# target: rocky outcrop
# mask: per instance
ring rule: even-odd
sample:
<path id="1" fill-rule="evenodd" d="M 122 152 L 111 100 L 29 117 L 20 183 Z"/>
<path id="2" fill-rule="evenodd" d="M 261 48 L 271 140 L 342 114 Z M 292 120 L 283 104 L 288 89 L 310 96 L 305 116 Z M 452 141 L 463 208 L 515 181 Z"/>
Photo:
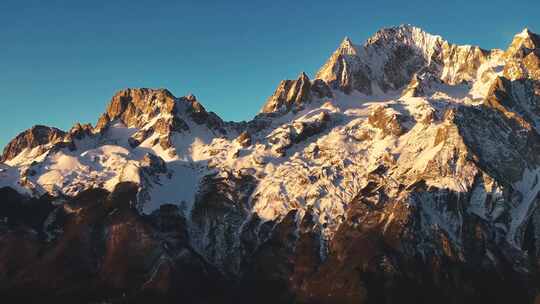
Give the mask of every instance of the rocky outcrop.
<path id="1" fill-rule="evenodd" d="M 504 57 L 509 58 L 524 58 L 531 53 L 535 53 L 539 47 L 540 49 L 540 36 L 530 31 L 529 29 L 525 28 L 520 34 L 515 35 L 510 45 L 504 54 Z"/>
<path id="2" fill-rule="evenodd" d="M 108 106 L 106 112 L 100 118 L 96 126 L 96 130 L 101 130 L 107 127 L 110 122 L 118 121 L 129 127 L 141 128 L 153 119 L 161 115 L 170 117 L 168 124 L 172 130 L 176 131 L 189 130 L 188 126 L 181 119 L 182 114 L 188 114 L 196 124 L 204 124 L 213 129 L 221 130 L 223 123 L 219 117 L 211 112 L 207 112 L 200 102 L 192 95 L 176 98 L 172 93 L 165 89 L 155 89 L 141 88 L 139 89 L 125 89 L 115 94 Z M 164 132 L 167 127 L 162 119 L 156 123 L 159 132 Z"/>
<path id="3" fill-rule="evenodd" d="M 70 130 L 68 133 L 67 139 L 70 141 L 79 140 L 81 140 L 86 137 L 89 137 L 93 135 L 93 128 L 91 124 L 84 124 L 76 123 Z"/>
<path id="4" fill-rule="evenodd" d="M 307 121 L 294 121 L 275 130 L 268 136 L 268 141 L 273 150 L 280 155 L 285 155 L 288 149 L 292 147 L 293 145 L 301 143 L 311 137 L 319 134 L 325 131 L 329 126 L 331 122 L 331 116 L 326 112 L 321 112 L 320 114 Z"/>
<path id="5" fill-rule="evenodd" d="M 513 123 L 514 128 L 521 128 L 529 132 L 534 128 L 540 131 L 540 83 L 529 79 L 510 80 L 504 77 L 497 77 L 489 91 L 484 104 L 489 107 L 497 110 Z"/>
<path id="6" fill-rule="evenodd" d="M 37 125 L 19 134 L 5 147 L 0 161 L 3 162 L 10 160 L 17 156 L 18 154 L 27 149 L 32 149 L 40 147 L 43 147 L 43 153 L 46 149 L 44 146 L 53 144 L 62 141 L 66 133 L 58 129 L 40 125 Z"/>
<path id="7" fill-rule="evenodd" d="M 145 122 L 149 121 L 160 113 L 175 114 L 177 111 L 175 97 L 167 89 L 152 89 L 142 88 L 140 89 L 128 89 L 122 90 L 115 94 L 109 104 L 105 113 L 100 118 L 96 125 L 96 129 L 100 130 L 106 127 L 110 121 L 118 120 L 129 127 L 142 127 Z"/>
<path id="8" fill-rule="evenodd" d="M 454 85 L 464 82 L 469 82 L 476 79 L 479 68 L 492 57 L 497 55 L 496 51 L 493 55 L 491 51 L 481 49 L 480 47 L 467 45 L 463 46 L 448 43 L 446 40 L 442 44 L 441 49 L 434 54 L 432 60 L 432 66 L 427 69 L 438 71 L 438 78 L 442 81 L 449 84 Z"/>
<path id="9" fill-rule="evenodd" d="M 205 176 L 201 182 L 201 187 L 196 196 L 191 216 L 193 225 L 191 231 L 193 238 L 193 246 L 200 252 L 205 252 L 205 257 L 214 264 L 223 265 L 222 270 L 230 275 L 236 273 L 242 260 L 242 255 L 239 251 L 239 243 L 236 235 L 248 217 L 249 198 L 255 187 L 255 181 L 253 176 L 233 173 L 234 172 L 224 172 L 221 176 L 211 175 Z"/>
<path id="10" fill-rule="evenodd" d="M 141 162 L 142 167 L 150 174 L 166 173 L 167 171 L 167 167 L 165 161 L 161 158 L 160 157 L 150 153 L 146 153 Z"/>
<path id="11" fill-rule="evenodd" d="M 442 81 L 431 73 L 424 73 L 422 74 L 417 74 L 413 75 L 411 80 L 409 84 L 405 87 L 402 93 L 402 96 L 409 97 L 417 97 L 426 96 L 430 93 L 436 91 L 438 85 L 442 83 Z"/>
<path id="12" fill-rule="evenodd" d="M 193 94 L 180 98 L 180 99 L 188 104 L 187 112 L 194 121 L 198 124 L 203 124 L 207 125 L 210 129 L 218 129 L 222 133 L 227 133 L 223 129 L 223 122 L 215 113 L 211 112 L 207 112 L 203 105 L 199 102 L 195 96 Z"/>
<path id="13" fill-rule="evenodd" d="M 252 146 L 252 139 L 250 134 L 246 131 L 243 131 L 236 139 L 236 141 L 243 147 L 249 147 L 251 144 Z"/>
<path id="14" fill-rule="evenodd" d="M 459 109 L 458 124 L 463 135 L 478 158 L 486 167 L 489 162 L 489 171 L 510 183 L 521 179 L 526 169 L 530 166 L 534 167 L 540 162 L 536 152 L 540 147 L 540 138 L 537 129 L 539 119 L 537 106 L 539 101 L 530 81 L 511 81 L 505 78 L 498 78 L 491 88 L 487 98 L 484 103 L 478 107 L 464 107 Z M 511 137 L 504 134 L 515 134 Z M 529 94 L 521 94 L 527 90 Z M 506 130 L 500 133 L 496 130 Z M 505 155 L 504 159 L 499 155 Z"/>
<path id="15" fill-rule="evenodd" d="M 406 129 L 405 122 L 410 119 L 410 118 L 401 114 L 390 108 L 383 106 L 378 106 L 369 114 L 368 119 L 368 123 L 375 128 L 380 130 L 384 136 L 391 135 L 395 136 L 399 136 L 405 133 Z"/>
<path id="16" fill-rule="evenodd" d="M 371 79 L 370 81 L 371 72 L 370 68 L 360 59 L 360 52 L 350 39 L 346 37 L 338 48 L 331 57 L 317 73 L 316 78 L 324 80 L 331 88 L 343 90 L 344 92 L 349 93 L 353 90 L 356 90 L 365 94 L 370 95 L 372 92 Z"/>
<path id="17" fill-rule="evenodd" d="M 331 92 L 324 82 L 317 80 L 311 82 L 306 74 L 302 73 L 297 80 L 285 80 L 281 82 L 275 92 L 266 102 L 261 111 L 263 113 L 286 112 L 292 110 L 296 111 L 300 110 L 308 103 L 316 98 L 320 99 L 326 97 L 332 97 Z"/>
<path id="18" fill-rule="evenodd" d="M 506 64 L 504 68 L 504 76 L 509 79 L 513 80 L 530 78 L 535 80 L 540 81 L 540 37 L 526 29 L 519 34 L 515 36 L 511 44 L 503 56 L 506 60 Z"/>
<path id="19" fill-rule="evenodd" d="M 429 73 L 444 82 L 454 85 L 466 81 L 470 81 L 476 78 L 479 67 L 490 59 L 491 52 L 472 46 L 460 46 L 448 43 L 439 36 L 435 36 L 427 33 L 418 28 L 406 25 L 380 30 L 362 46 L 353 44 L 350 39 L 346 38 L 317 74 L 316 78 L 323 80 L 333 88 L 349 93 L 354 90 L 364 94 L 369 95 L 379 92 L 387 92 L 400 89 L 409 84 L 415 74 Z"/>
<path id="20" fill-rule="evenodd" d="M 160 301 L 179 299 L 189 304 L 214 299 L 221 300 L 225 291 L 221 275 L 190 248 L 185 220 L 176 207 L 166 205 L 147 218 L 140 217 L 130 203 L 134 198 L 137 187 L 129 184 L 119 184 L 112 194 L 102 190 L 88 190 L 62 205 L 54 206 L 46 201 L 40 204 L 49 206 L 47 210 L 41 208 L 48 216 L 34 216 L 34 222 L 25 222 L 28 216 L 23 212 L 2 212 L 3 217 L 8 217 L 7 225 L 0 226 L 0 269 L 6 270 L 0 273 L 0 292 L 6 301 L 33 302 L 44 297 L 57 303 L 104 301 L 123 302 L 145 301 L 150 298 Z M 14 205 L 29 208 L 37 202 L 25 202 L 25 198 L 14 196 Z M 59 231 L 53 239 L 47 238 L 48 230 L 54 227 Z"/>
<path id="21" fill-rule="evenodd" d="M 138 129 L 128 140 L 130 147 L 137 147 L 152 136 L 157 135 L 152 145 L 159 144 L 165 151 L 174 148 L 174 134 L 190 132 L 190 122 L 197 125 L 204 125 L 209 131 L 221 136 L 225 135 L 224 123 L 214 112 L 207 112 L 200 102 L 192 95 L 177 98 L 165 89 L 153 89 L 141 88 L 139 89 L 126 89 L 115 94 L 108 106 L 106 112 L 100 118 L 95 128 L 97 132 L 103 134 L 112 123 L 121 123 L 125 127 Z M 171 155 L 175 154 L 174 150 L 170 150 Z"/>

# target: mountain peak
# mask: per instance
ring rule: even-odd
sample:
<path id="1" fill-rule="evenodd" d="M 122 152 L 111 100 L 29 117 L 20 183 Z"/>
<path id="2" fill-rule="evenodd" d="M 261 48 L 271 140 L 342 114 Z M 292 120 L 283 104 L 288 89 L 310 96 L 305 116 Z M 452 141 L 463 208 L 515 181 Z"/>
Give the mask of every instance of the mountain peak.
<path id="1" fill-rule="evenodd" d="M 342 45 L 347 44 L 352 44 L 352 43 L 351 39 L 347 36 L 346 35 L 342 41 Z"/>
<path id="2" fill-rule="evenodd" d="M 183 97 L 188 101 L 192 101 L 191 102 L 197 101 L 197 97 L 192 93 L 190 93 L 187 95 Z"/>
<path id="3" fill-rule="evenodd" d="M 147 121 L 141 118 L 145 115 L 147 119 L 156 115 L 160 112 L 172 113 L 175 108 L 175 96 L 169 90 L 160 88 L 159 89 L 143 88 L 128 88 L 119 91 L 113 96 L 107 108 L 106 112 L 100 118 L 96 126 L 97 129 L 102 129 L 110 122 L 118 119 L 126 125 L 130 127 L 137 126 L 139 127 Z"/>
<path id="4" fill-rule="evenodd" d="M 528 28 L 524 28 L 522 31 L 514 36 L 513 42 L 517 40 L 528 41 L 526 42 L 530 44 L 526 47 L 532 48 L 536 48 L 540 47 L 540 36 L 537 34 L 533 32 Z"/>
<path id="5" fill-rule="evenodd" d="M 350 38 L 346 36 L 342 41 L 340 45 L 336 51 L 337 52 L 344 55 L 357 55 L 358 51 L 356 46 L 353 43 Z"/>
<path id="6" fill-rule="evenodd" d="M 530 32 L 529 28 L 525 27 L 521 32 L 516 35 L 523 36 L 529 36 L 531 32 Z"/>
<path id="7" fill-rule="evenodd" d="M 339 89 L 348 92 L 355 90 L 370 96 L 373 92 L 386 92 L 399 89 L 409 83 L 413 74 L 430 65 L 432 59 L 440 50 L 445 41 L 439 36 L 430 34 L 415 26 L 405 24 L 398 26 L 381 29 L 368 39 L 362 47 L 354 46 L 347 36 L 331 57 L 319 71 L 316 78 L 324 80 L 333 88 Z"/>
<path id="8" fill-rule="evenodd" d="M 416 26 L 409 24 L 399 24 L 401 25 L 394 26 L 384 27 L 378 30 L 374 36 L 378 34 L 385 33 L 395 33 L 401 31 L 401 32 L 406 31 L 412 32 L 413 31 L 418 31 L 425 32 L 424 30 Z"/>
<path id="9" fill-rule="evenodd" d="M 113 99 L 117 98 L 138 99 L 144 99 L 148 97 L 157 97 L 160 95 L 166 97 L 175 97 L 168 89 L 162 88 L 126 88 L 118 91 L 113 95 Z"/>
<path id="10" fill-rule="evenodd" d="M 505 53 L 505 57 L 508 58 L 524 57 L 533 51 L 540 48 L 540 36 L 534 33 L 527 28 L 515 35 L 509 47 Z"/>
<path id="11" fill-rule="evenodd" d="M 270 96 L 260 112 L 265 113 L 271 113 L 280 112 L 284 113 L 292 109 L 295 110 L 302 108 L 305 103 L 309 102 L 314 98 L 322 98 L 331 96 L 330 90 L 324 81 L 318 79 L 312 82 L 311 81 L 305 72 L 301 72 L 296 80 L 282 80 L 272 96 Z"/>
<path id="12" fill-rule="evenodd" d="M 525 28 L 519 33 L 514 36 L 525 38 L 532 37 L 530 36 L 537 35 L 531 31 L 530 30 L 530 29 L 526 27 L 527 28 Z"/>
<path id="13" fill-rule="evenodd" d="M 309 77 L 308 76 L 305 72 L 301 72 L 299 76 L 298 75 L 298 80 L 305 80 L 309 81 Z"/>
<path id="14" fill-rule="evenodd" d="M 42 125 L 36 125 L 31 128 L 22 132 L 11 141 L 8 144 L 4 149 L 3 153 L 0 159 L 0 162 L 6 162 L 16 157 L 20 153 L 26 149 L 32 149 L 41 146 L 61 141 L 66 133 L 59 129 Z"/>
<path id="15" fill-rule="evenodd" d="M 378 31 L 371 37 L 367 40 L 366 45 L 376 45 L 383 46 L 388 44 L 393 45 L 397 44 L 400 45 L 407 45 L 416 46 L 423 49 L 427 49 L 434 46 L 436 44 L 443 41 L 441 36 L 431 34 L 418 27 L 407 24 L 403 24 L 395 27 L 384 28 Z"/>

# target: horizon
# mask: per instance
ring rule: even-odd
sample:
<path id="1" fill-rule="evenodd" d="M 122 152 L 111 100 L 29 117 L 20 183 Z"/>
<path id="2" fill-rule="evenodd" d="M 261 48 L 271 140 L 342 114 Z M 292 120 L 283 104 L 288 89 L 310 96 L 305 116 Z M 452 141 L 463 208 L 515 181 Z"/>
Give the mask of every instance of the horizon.
<path id="1" fill-rule="evenodd" d="M 123 0 L 112 4 L 57 1 L 51 4 L 37 3 L 30 8 L 11 0 L 0 4 L 1 39 L 5 45 L 0 51 L 0 69 L 4 72 L 0 80 L 1 122 L 0 150 L 19 133 L 35 125 L 46 125 L 67 131 L 77 122 L 95 124 L 113 95 L 120 89 L 142 87 L 167 89 L 178 97 L 193 93 L 207 110 L 214 112 L 225 121 L 252 120 L 282 79 L 295 79 L 303 71 L 313 80 L 316 72 L 332 54 L 344 37 L 349 37 L 356 45 L 361 45 L 378 30 L 403 24 L 411 24 L 452 43 L 476 45 L 486 49 L 506 49 L 513 37 L 525 28 L 538 33 L 540 25 L 534 15 L 540 5 L 517 0 L 511 8 L 495 5 L 498 1 L 491 1 L 492 6 L 488 8 L 462 1 L 442 5 L 447 17 L 443 22 L 434 14 L 419 0 L 404 4 L 396 1 L 382 13 L 378 4 L 360 4 L 349 1 L 335 12 L 334 18 L 322 18 L 332 6 L 304 1 L 307 6 L 280 1 L 282 5 L 241 1 L 233 4 L 167 3 L 154 4 L 150 2 L 135 5 Z M 481 18 L 491 17 L 490 22 L 475 23 L 474 16 Z M 502 22 L 496 18 L 500 14 L 513 15 Z M 456 28 L 453 17 L 462 19 Z M 458 4 L 469 5 L 466 13 Z M 416 3 L 417 11 L 407 10 Z M 217 30 L 209 20 L 220 25 Z M 275 16 L 283 17 L 276 22 Z"/>

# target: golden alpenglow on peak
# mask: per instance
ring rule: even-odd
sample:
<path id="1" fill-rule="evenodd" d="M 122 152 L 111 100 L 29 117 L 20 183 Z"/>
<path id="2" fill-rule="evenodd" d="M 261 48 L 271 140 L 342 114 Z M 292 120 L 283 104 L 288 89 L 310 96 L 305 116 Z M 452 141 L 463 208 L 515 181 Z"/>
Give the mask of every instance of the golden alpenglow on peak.
<path id="1" fill-rule="evenodd" d="M 539 297 L 540 225 L 540 38 L 527 29 L 516 35 L 507 50 L 488 50 L 472 45 L 459 45 L 409 24 L 381 29 L 360 45 L 345 37 L 314 76 L 296 70 L 297 78 L 280 81 L 257 115 L 248 121 L 224 121 L 192 94 L 178 97 L 167 89 L 129 88 L 115 93 L 95 126 L 77 123 L 67 132 L 40 124 L 16 136 L 6 147 L 0 161 L 0 300 L 8 303 L 108 303 L 400 303 L 531 303 Z M 209 81 L 207 85 L 222 94 L 217 83 Z M 182 18 L 182 27 L 191 25 Z"/>

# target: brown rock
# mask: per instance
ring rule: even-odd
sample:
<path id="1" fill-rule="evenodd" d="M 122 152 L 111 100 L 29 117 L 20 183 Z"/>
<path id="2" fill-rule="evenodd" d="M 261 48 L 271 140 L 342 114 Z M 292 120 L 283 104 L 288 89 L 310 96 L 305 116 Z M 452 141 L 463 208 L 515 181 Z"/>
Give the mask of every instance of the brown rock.
<path id="1" fill-rule="evenodd" d="M 165 161 L 160 157 L 150 153 L 146 153 L 142 160 L 141 159 L 141 164 L 145 169 L 151 173 L 155 174 L 158 173 L 166 173 L 167 171 L 167 167 Z"/>
<path id="2" fill-rule="evenodd" d="M 78 123 L 69 131 L 68 138 L 70 140 L 76 139 L 80 140 L 84 138 L 84 137 L 91 136 L 93 133 L 93 128 L 91 124 L 86 124 L 82 125 Z"/>
<path id="3" fill-rule="evenodd" d="M 142 129 L 133 134 L 128 140 L 129 143 L 131 147 L 135 147 L 139 145 L 148 138 L 154 134 L 154 127 L 151 127 L 146 129 Z"/>
<path id="4" fill-rule="evenodd" d="M 167 113 L 174 114 L 176 110 L 175 107 L 175 97 L 167 89 L 157 89 L 140 88 L 136 89 L 128 89 L 122 90 L 114 95 L 106 111 L 99 120 L 95 128 L 100 130 L 106 127 L 108 123 L 115 120 L 119 120 L 128 127 L 142 127 L 143 124 L 160 113 Z"/>
<path id="5" fill-rule="evenodd" d="M 31 149 L 39 146 L 56 143 L 62 141 L 66 134 L 64 131 L 58 129 L 40 125 L 36 125 L 30 129 L 26 130 L 15 137 L 5 148 L 0 161 L 4 162 L 14 158 L 21 152 L 27 148 Z"/>
<path id="6" fill-rule="evenodd" d="M 207 112 L 203 105 L 201 104 L 193 94 L 188 95 L 180 98 L 180 100 L 185 102 L 188 105 L 187 112 L 193 120 L 196 123 L 200 125 L 204 124 L 210 128 L 218 131 L 223 134 L 227 133 L 223 128 L 224 122 L 215 113 L 211 112 Z"/>
<path id="7" fill-rule="evenodd" d="M 302 108 L 304 104 L 310 101 L 314 97 L 320 98 L 325 97 L 331 97 L 331 92 L 326 83 L 320 80 L 311 83 L 308 77 L 305 73 L 301 73 L 297 80 L 284 80 L 283 79 L 274 93 L 266 102 L 261 111 L 263 113 L 271 113 L 281 111 L 287 112 L 291 110 L 298 110 Z"/>
<path id="8" fill-rule="evenodd" d="M 369 95 L 372 93 L 370 76 L 371 71 L 366 65 L 361 62 L 358 49 L 347 36 L 330 58 L 318 72 L 316 78 L 322 80 L 332 88 L 341 90 L 349 94 L 352 90 L 356 90 L 365 94 Z"/>
<path id="9" fill-rule="evenodd" d="M 395 112 L 388 108 L 384 106 L 377 106 L 370 114 L 368 117 L 368 122 L 374 127 L 381 130 L 384 136 L 388 135 L 399 136 L 403 134 L 406 130 L 403 123 L 406 118 L 400 114 Z"/>
<path id="10" fill-rule="evenodd" d="M 251 135 L 246 131 L 243 131 L 236 139 L 236 141 L 243 147 L 249 147 L 252 143 Z"/>
<path id="11" fill-rule="evenodd" d="M 454 73 L 441 75 L 441 79 L 446 83 L 453 85 L 459 84 L 465 81 L 469 81 L 476 78 L 477 72 L 480 66 L 488 60 L 491 55 L 491 52 L 475 46 L 461 46 L 444 42 L 442 45 L 442 50 L 436 55 L 440 57 L 440 61 L 443 66 L 450 67 Z"/>
<path id="12" fill-rule="evenodd" d="M 509 47 L 505 52 L 504 57 L 508 59 L 515 58 L 523 58 L 532 52 L 540 48 L 540 36 L 534 33 L 527 29 L 524 29 L 523 31 L 515 36 Z"/>

